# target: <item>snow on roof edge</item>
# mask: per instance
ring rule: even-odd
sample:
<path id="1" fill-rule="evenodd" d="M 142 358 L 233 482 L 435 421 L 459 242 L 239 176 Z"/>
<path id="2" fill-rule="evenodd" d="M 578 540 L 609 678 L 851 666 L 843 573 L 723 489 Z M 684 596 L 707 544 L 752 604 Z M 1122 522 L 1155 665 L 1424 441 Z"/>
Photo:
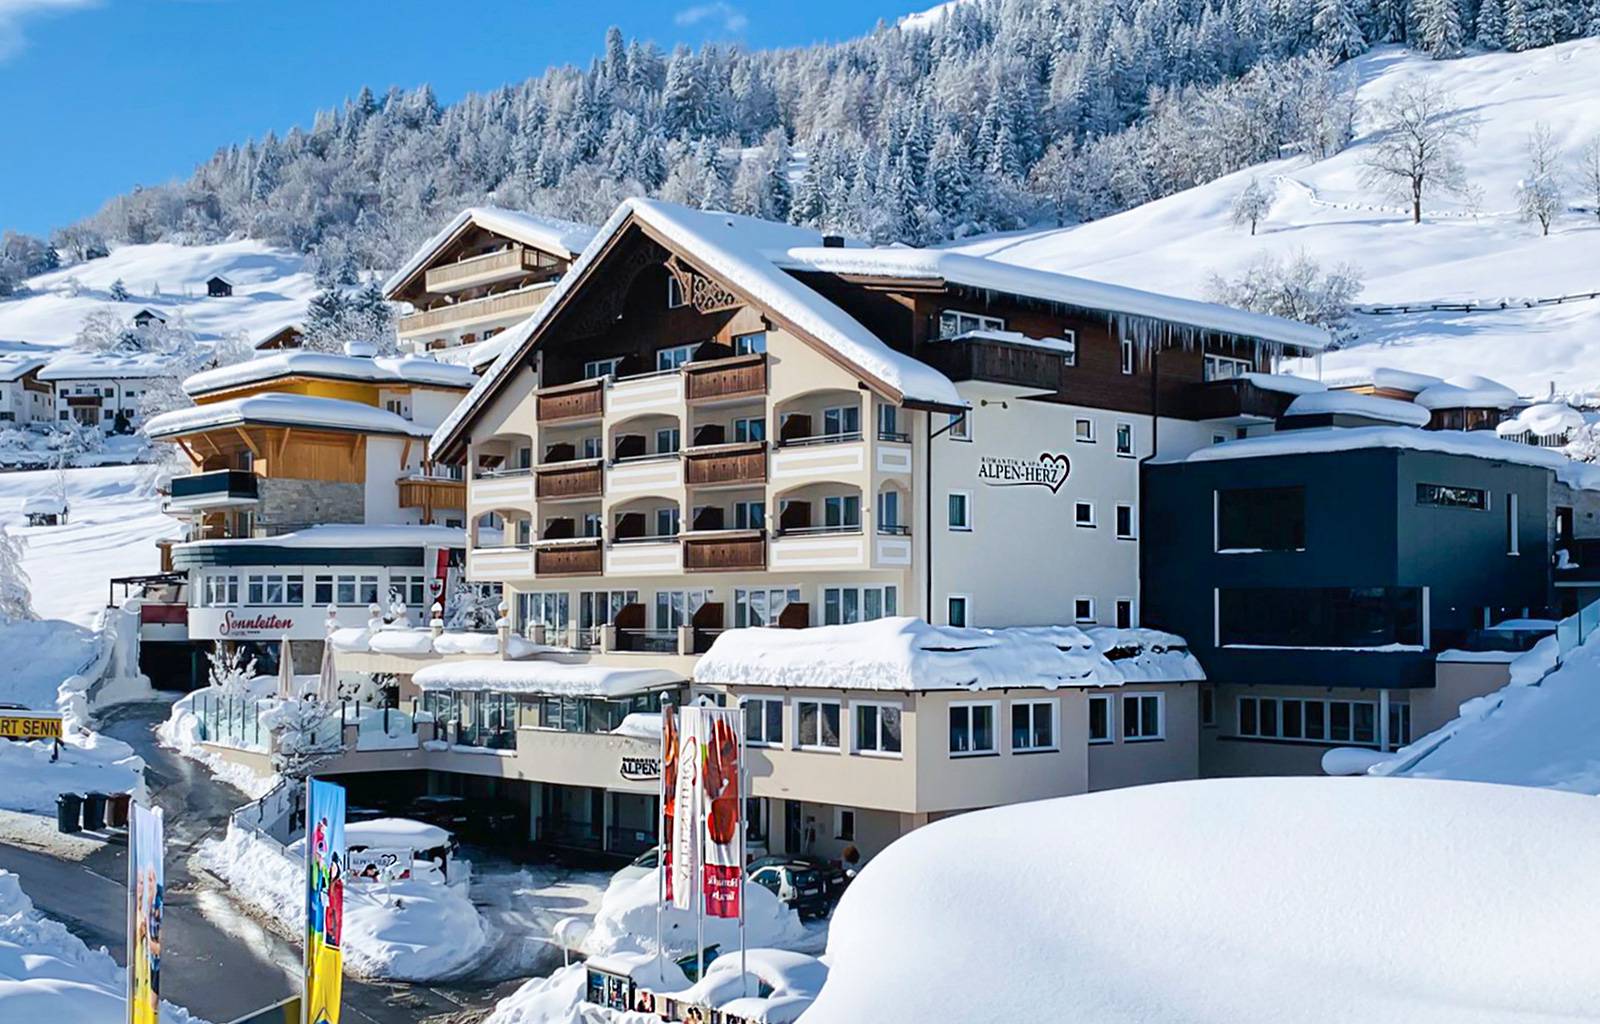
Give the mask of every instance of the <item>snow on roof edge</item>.
<path id="1" fill-rule="evenodd" d="M 597 235 L 590 227 L 576 222 L 493 206 L 472 206 L 462 210 L 424 244 L 397 270 L 384 282 L 383 290 L 386 297 L 401 286 L 430 260 L 469 222 L 475 222 L 490 231 L 571 259 L 586 249 Z"/>

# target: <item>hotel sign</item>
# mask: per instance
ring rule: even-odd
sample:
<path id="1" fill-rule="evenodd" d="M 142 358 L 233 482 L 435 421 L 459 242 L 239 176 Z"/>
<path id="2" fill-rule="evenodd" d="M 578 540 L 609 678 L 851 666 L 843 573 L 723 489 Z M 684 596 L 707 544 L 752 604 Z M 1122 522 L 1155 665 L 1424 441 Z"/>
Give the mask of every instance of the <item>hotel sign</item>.
<path id="1" fill-rule="evenodd" d="M 996 456 L 981 456 L 977 474 L 979 481 L 994 487 L 1033 486 L 1047 487 L 1054 493 L 1058 492 L 1070 475 L 1071 466 L 1068 456 L 1059 453 L 1043 452 L 1034 460 Z"/>
<path id="2" fill-rule="evenodd" d="M 247 612 L 243 614 L 236 614 L 231 608 L 224 612 L 217 628 L 219 635 L 226 638 L 241 637 L 254 637 L 266 635 L 280 635 L 292 629 L 296 623 L 291 619 L 272 612 Z"/>
<path id="3" fill-rule="evenodd" d="M 622 778 L 629 781 L 644 781 L 659 780 L 661 772 L 659 757 L 623 756 L 621 760 L 619 772 Z"/>
<path id="4" fill-rule="evenodd" d="M 0 738 L 15 740 L 61 739 L 63 735 L 63 718 L 59 712 L 16 711 L 0 711 Z"/>

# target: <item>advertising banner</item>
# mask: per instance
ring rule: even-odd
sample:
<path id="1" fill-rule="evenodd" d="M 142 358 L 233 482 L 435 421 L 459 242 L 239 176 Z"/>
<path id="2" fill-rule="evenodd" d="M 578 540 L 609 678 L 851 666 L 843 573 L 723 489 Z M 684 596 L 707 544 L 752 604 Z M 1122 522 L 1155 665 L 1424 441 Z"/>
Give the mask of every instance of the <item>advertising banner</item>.
<path id="1" fill-rule="evenodd" d="M 162 810 L 133 803 L 129 825 L 129 859 L 127 965 L 127 1003 L 129 1024 L 159 1024 L 161 929 L 164 895 L 164 871 L 163 860 L 164 826 Z"/>
<path id="2" fill-rule="evenodd" d="M 675 797 L 677 784 L 678 764 L 677 756 L 678 738 L 676 709 L 671 705 L 665 705 L 662 710 L 662 742 L 660 758 L 661 806 L 661 824 L 659 840 L 660 871 L 663 879 L 663 901 L 673 902 L 672 851 L 675 834 Z"/>
<path id="3" fill-rule="evenodd" d="M 718 708 L 698 708 L 703 787 L 701 804 L 704 823 L 703 870 L 704 912 L 708 917 L 739 918 L 745 857 L 741 803 L 742 734 L 740 711 Z"/>
<path id="4" fill-rule="evenodd" d="M 368 847 L 350 852 L 348 860 L 348 877 L 353 882 L 371 882 L 405 880 L 410 878 L 413 852 L 410 848 L 398 849 Z"/>
<path id="5" fill-rule="evenodd" d="M 671 895 L 672 905 L 682 910 L 694 910 L 694 890 L 701 863 L 700 850 L 699 774 L 701 767 L 699 717 L 695 708 L 683 708 L 677 730 L 675 786 L 672 797 L 673 815 L 669 846 Z"/>
<path id="6" fill-rule="evenodd" d="M 308 779 L 307 799 L 306 876 L 306 936 L 304 993 L 304 1024 L 339 1024 L 342 989 L 342 949 L 343 899 L 348 861 L 344 837 L 345 813 L 345 792 L 339 785 Z"/>

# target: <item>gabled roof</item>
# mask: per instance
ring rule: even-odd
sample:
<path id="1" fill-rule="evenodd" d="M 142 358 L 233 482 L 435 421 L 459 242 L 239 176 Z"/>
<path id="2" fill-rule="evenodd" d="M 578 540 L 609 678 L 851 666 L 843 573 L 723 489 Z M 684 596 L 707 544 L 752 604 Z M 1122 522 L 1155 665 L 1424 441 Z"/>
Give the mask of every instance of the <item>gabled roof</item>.
<path id="1" fill-rule="evenodd" d="M 167 376 L 172 371 L 166 358 L 156 354 L 119 355 L 77 351 L 68 351 L 53 358 L 38 374 L 41 381 L 116 379 L 145 379 Z"/>
<path id="2" fill-rule="evenodd" d="M 430 386 L 466 390 L 476 381 L 469 368 L 418 356 L 384 357 L 373 358 L 293 350 L 277 354 L 264 356 L 192 375 L 183 382 L 184 391 L 193 396 L 206 394 L 255 383 L 289 377 L 308 377 L 382 384 L 404 384 Z"/>
<path id="3" fill-rule="evenodd" d="M 434 259 L 446 247 L 471 225 L 570 260 L 585 249 L 595 234 L 592 228 L 575 222 L 491 206 L 465 208 L 414 253 L 384 284 L 384 295 L 391 298 Z"/>
<path id="4" fill-rule="evenodd" d="M 220 283 L 231 285 L 232 282 L 220 275 L 214 275 L 207 279 L 206 283 L 209 284 L 213 282 L 222 282 Z"/>
<path id="5" fill-rule="evenodd" d="M 46 365 L 47 360 L 42 357 L 17 354 L 0 355 L 0 382 L 13 382 L 22 378 L 31 372 L 38 370 Z"/>
<path id="6" fill-rule="evenodd" d="M 351 401 L 282 393 L 265 393 L 227 400 L 164 413 L 148 420 L 144 433 L 153 438 L 169 438 L 213 429 L 246 425 L 295 426 L 313 429 L 420 437 L 427 436 L 428 430 L 389 411 Z"/>

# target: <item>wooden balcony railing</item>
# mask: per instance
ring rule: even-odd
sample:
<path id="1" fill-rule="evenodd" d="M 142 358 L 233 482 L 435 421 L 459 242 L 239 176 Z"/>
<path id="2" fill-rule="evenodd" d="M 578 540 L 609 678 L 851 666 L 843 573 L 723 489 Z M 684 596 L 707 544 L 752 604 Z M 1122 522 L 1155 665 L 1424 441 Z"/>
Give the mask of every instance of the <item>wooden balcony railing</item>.
<path id="1" fill-rule="evenodd" d="M 766 537 L 762 531 L 729 531 L 723 534 L 704 536 L 686 536 L 683 540 L 683 564 L 685 571 L 701 572 L 716 571 L 758 570 L 766 568 Z"/>
<path id="2" fill-rule="evenodd" d="M 552 289 L 548 282 L 497 295 L 492 295 L 401 316 L 397 324 L 397 334 L 403 337 L 462 323 L 483 319 L 529 312 L 541 305 Z"/>
<path id="3" fill-rule="evenodd" d="M 513 278 L 524 273 L 531 273 L 540 269 L 538 254 L 530 249 L 515 247 L 510 249 L 479 255 L 430 269 L 425 276 L 425 288 L 432 293 L 439 294 L 475 285 Z"/>
<path id="4" fill-rule="evenodd" d="M 600 416 L 603 409 L 604 379 L 593 379 L 541 389 L 537 395 L 536 419 L 539 423 Z"/>
<path id="5" fill-rule="evenodd" d="M 602 540 L 596 539 L 579 543 L 562 543 L 536 547 L 535 552 L 535 574 L 541 577 L 597 575 L 603 572 L 603 553 Z"/>
<path id="6" fill-rule="evenodd" d="M 466 509 L 466 486 L 464 481 L 429 477 L 408 477 L 397 480 L 400 507 L 420 509 Z"/>
<path id="7" fill-rule="evenodd" d="M 685 480 L 689 485 L 750 484 L 764 483 L 767 478 L 767 458 L 763 441 L 712 446 L 698 449 L 692 448 L 685 452 Z"/>
<path id="8" fill-rule="evenodd" d="M 701 362 L 692 362 L 684 365 L 683 370 L 686 380 L 686 396 L 690 401 L 763 395 L 767 392 L 767 361 L 764 352 Z"/>
<path id="9" fill-rule="evenodd" d="M 603 488 L 603 471 L 600 461 L 591 460 L 573 463 L 562 463 L 536 467 L 536 497 L 540 499 L 570 499 L 602 496 Z"/>

